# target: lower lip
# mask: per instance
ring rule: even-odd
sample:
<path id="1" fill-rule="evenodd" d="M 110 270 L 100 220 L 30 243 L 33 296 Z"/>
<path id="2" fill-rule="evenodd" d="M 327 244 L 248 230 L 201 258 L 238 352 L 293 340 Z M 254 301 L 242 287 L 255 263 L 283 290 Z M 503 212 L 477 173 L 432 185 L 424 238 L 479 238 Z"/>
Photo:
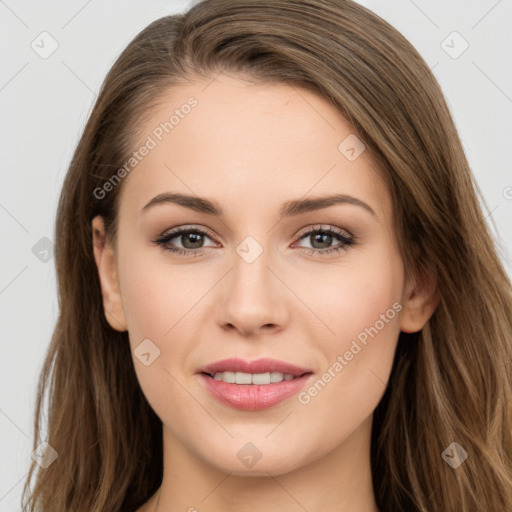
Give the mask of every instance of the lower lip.
<path id="1" fill-rule="evenodd" d="M 200 374 L 200 375 L 211 394 L 221 402 L 237 409 L 249 411 L 257 411 L 267 409 L 276 405 L 296 394 L 303 388 L 306 382 L 313 374 L 309 373 L 289 381 L 260 385 L 256 385 L 227 383 L 223 381 L 219 381 L 206 374 Z"/>

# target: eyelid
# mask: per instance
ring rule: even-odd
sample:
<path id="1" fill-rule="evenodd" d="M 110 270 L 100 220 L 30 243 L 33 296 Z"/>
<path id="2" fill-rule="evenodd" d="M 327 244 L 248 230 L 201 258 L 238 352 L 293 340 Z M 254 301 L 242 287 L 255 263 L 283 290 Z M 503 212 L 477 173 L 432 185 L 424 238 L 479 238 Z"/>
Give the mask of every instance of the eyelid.
<path id="1" fill-rule="evenodd" d="M 294 244 L 302 239 L 305 235 L 309 235 L 317 231 L 331 231 L 339 235 L 355 240 L 357 238 L 349 231 L 332 225 L 324 224 L 316 224 L 314 225 L 308 226 L 299 231 L 299 233 L 294 236 Z M 221 243 L 213 233 L 206 227 L 194 224 L 186 225 L 176 227 L 166 231 L 157 237 L 157 239 L 169 238 L 171 235 L 178 234 L 184 231 L 192 231 L 196 230 L 205 234 L 217 243 Z"/>
<path id="2" fill-rule="evenodd" d="M 294 237 L 295 241 L 291 247 L 295 249 L 295 244 L 311 236 L 315 233 L 327 233 L 333 235 L 338 238 L 339 244 L 333 247 L 324 249 L 308 248 L 299 248 L 302 252 L 321 257 L 328 257 L 347 250 L 351 247 L 358 244 L 358 237 L 352 235 L 349 231 L 330 225 L 317 224 L 303 229 Z M 212 246 L 207 246 L 194 249 L 181 248 L 168 246 L 170 240 L 184 233 L 195 233 L 219 243 L 211 233 L 209 229 L 201 226 L 193 225 L 182 225 L 174 228 L 153 239 L 152 243 L 173 254 L 180 257 L 195 257 L 202 256 Z"/>
<path id="3" fill-rule="evenodd" d="M 217 243 L 220 243 L 217 238 L 208 228 L 198 225 L 192 224 L 194 225 L 185 225 L 176 227 L 166 231 L 156 238 L 167 238 L 173 235 L 180 234 L 181 232 L 196 231 L 201 232 L 201 234 L 205 234 Z"/>
<path id="4" fill-rule="evenodd" d="M 296 238 L 301 239 L 304 235 L 309 234 L 316 231 L 330 231 L 334 232 L 339 235 L 346 236 L 344 237 L 355 239 L 356 237 L 349 231 L 345 229 L 339 228 L 335 226 L 326 224 L 314 224 L 316 225 L 309 226 L 300 231 L 296 236 Z"/>

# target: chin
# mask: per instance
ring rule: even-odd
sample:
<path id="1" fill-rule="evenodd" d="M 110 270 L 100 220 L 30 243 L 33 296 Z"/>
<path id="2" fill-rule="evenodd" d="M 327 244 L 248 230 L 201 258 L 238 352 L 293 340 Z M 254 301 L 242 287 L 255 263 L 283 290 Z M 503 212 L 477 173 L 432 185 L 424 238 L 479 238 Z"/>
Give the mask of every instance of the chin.
<path id="1" fill-rule="evenodd" d="M 297 452 L 293 450 L 282 453 L 277 456 L 275 450 L 266 457 L 264 452 L 259 454 L 253 447 L 248 446 L 249 443 L 239 449 L 228 448 L 221 454 L 208 456 L 202 458 L 206 463 L 217 470 L 237 476 L 260 477 L 276 476 L 288 473 L 297 469 L 311 461 L 302 461 L 297 458 Z M 230 456 L 231 452 L 235 456 Z"/>
<path id="2" fill-rule="evenodd" d="M 298 467 L 290 463 L 284 464 L 277 462 L 275 464 L 271 462 L 263 463 L 260 461 L 250 468 L 242 468 L 243 465 L 235 463 L 223 465 L 215 464 L 215 468 L 220 471 L 236 476 L 245 477 L 258 477 L 279 476 L 291 472 Z"/>

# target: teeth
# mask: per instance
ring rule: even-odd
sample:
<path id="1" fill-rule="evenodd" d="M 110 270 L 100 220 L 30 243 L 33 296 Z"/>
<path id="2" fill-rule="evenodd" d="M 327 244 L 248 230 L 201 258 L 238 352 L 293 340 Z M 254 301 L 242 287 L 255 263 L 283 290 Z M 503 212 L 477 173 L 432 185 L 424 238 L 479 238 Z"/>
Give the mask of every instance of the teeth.
<path id="1" fill-rule="evenodd" d="M 213 377 L 214 379 L 219 381 L 221 380 L 228 383 L 245 384 L 261 385 L 291 380 L 295 378 L 292 374 L 284 374 L 280 372 L 270 372 L 257 374 L 253 374 L 241 372 L 232 372 L 226 371 L 224 372 L 217 372 Z"/>
<path id="2" fill-rule="evenodd" d="M 239 384 L 252 384 L 252 380 L 253 376 L 251 374 L 247 373 L 240 372 L 236 372 L 236 383 Z"/>

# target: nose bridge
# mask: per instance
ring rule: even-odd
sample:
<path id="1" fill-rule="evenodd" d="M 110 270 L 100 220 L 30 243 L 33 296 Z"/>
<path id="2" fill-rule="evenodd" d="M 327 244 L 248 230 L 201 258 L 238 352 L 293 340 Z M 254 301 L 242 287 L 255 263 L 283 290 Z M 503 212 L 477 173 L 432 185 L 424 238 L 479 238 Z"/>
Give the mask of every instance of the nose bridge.
<path id="1" fill-rule="evenodd" d="M 241 330 L 247 332 L 269 324 L 280 325 L 284 320 L 283 316 L 284 306 L 282 291 L 278 289 L 282 285 L 270 269 L 272 265 L 272 250 L 265 247 L 255 237 L 247 236 L 235 248 L 232 263 L 232 271 L 226 276 L 227 280 L 223 288 L 224 296 L 222 302 L 223 306 L 220 315 L 221 323 L 229 323 Z"/>
<path id="2" fill-rule="evenodd" d="M 272 295 L 270 288 L 275 284 L 271 282 L 272 275 L 268 267 L 272 267 L 271 256 L 271 251 L 268 247 L 268 243 L 259 241 L 254 237 L 250 235 L 244 238 L 235 248 L 233 257 L 232 288 L 231 292 L 244 296 L 251 293 L 255 294 Z"/>

